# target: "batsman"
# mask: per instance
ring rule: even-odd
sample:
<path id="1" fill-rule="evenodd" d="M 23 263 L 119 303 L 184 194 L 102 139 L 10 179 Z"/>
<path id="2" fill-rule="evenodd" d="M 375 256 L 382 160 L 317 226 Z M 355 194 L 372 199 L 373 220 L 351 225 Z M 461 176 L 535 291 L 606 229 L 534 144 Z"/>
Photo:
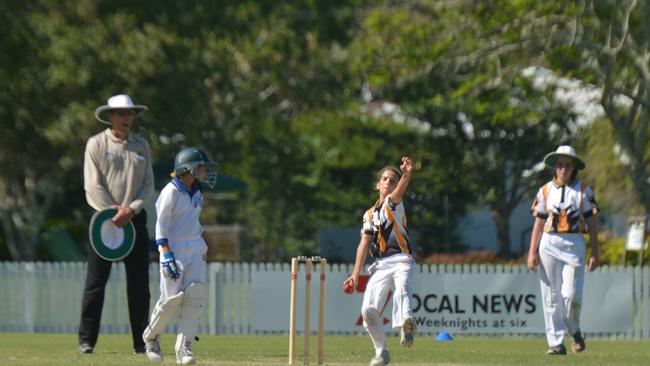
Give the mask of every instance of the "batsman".
<path id="1" fill-rule="evenodd" d="M 203 230 L 199 218 L 203 203 L 202 182 L 213 188 L 216 181 L 216 172 L 210 171 L 217 165 L 210 160 L 204 151 L 195 147 L 181 149 L 176 156 L 172 175 L 173 179 L 164 187 L 156 203 L 157 218 L 156 227 L 156 241 L 160 254 L 160 297 L 152 313 L 150 322 L 143 333 L 146 355 L 151 361 L 162 362 L 163 354 L 160 347 L 159 338 L 169 320 L 180 310 L 179 330 L 175 347 L 177 364 L 196 364 L 192 346 L 198 330 L 198 314 L 203 305 L 205 282 L 207 246 L 201 235 Z"/>

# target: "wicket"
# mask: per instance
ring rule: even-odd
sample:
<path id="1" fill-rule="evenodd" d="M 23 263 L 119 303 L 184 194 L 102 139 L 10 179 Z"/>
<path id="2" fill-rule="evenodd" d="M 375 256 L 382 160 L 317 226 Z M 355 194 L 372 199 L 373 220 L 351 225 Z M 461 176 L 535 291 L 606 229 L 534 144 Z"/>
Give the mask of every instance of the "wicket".
<path id="1" fill-rule="evenodd" d="M 309 362 L 311 329 L 310 325 L 311 317 L 311 287 L 313 267 L 313 262 L 318 262 L 320 265 L 320 282 L 319 305 L 318 310 L 319 314 L 318 325 L 318 364 L 323 365 L 324 333 L 324 316 L 325 294 L 326 272 L 327 259 L 316 256 L 312 257 L 299 256 L 291 259 L 291 282 L 290 305 L 289 355 L 289 365 L 294 365 L 295 359 L 296 314 L 297 284 L 297 278 L 299 267 L 299 262 L 305 262 L 305 300 L 304 323 L 304 357 L 303 364 L 308 366 Z"/>

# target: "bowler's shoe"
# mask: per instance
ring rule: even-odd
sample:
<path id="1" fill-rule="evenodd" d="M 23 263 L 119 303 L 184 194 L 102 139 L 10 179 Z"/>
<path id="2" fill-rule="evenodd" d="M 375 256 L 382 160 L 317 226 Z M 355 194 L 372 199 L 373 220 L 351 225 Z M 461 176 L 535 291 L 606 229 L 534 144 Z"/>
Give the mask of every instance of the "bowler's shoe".
<path id="1" fill-rule="evenodd" d="M 565 346 L 562 344 L 560 344 L 560 345 L 552 347 L 551 347 L 548 349 L 546 354 L 549 355 L 566 355 L 567 353 Z"/>
<path id="2" fill-rule="evenodd" d="M 586 346 L 584 338 L 580 331 L 574 333 L 571 348 L 574 353 L 576 353 L 583 352 L 586 348 Z"/>

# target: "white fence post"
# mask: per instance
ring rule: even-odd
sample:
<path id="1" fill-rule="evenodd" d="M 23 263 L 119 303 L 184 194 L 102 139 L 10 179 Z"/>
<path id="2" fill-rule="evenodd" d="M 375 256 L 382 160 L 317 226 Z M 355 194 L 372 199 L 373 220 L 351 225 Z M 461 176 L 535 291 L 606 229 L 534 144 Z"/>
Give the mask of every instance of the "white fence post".
<path id="1" fill-rule="evenodd" d="M 641 338 L 646 339 L 650 338 L 650 270 L 648 270 L 647 266 L 642 267 L 641 275 L 643 279 L 644 286 L 642 287 L 643 291 L 641 299 L 641 311 L 643 314 L 643 325 L 641 328 Z"/>
<path id="2" fill-rule="evenodd" d="M 35 303 L 34 299 L 35 293 L 35 272 L 34 263 L 30 262 L 22 264 L 25 272 L 24 281 L 24 317 L 25 331 L 30 332 L 34 332 L 34 313 Z"/>

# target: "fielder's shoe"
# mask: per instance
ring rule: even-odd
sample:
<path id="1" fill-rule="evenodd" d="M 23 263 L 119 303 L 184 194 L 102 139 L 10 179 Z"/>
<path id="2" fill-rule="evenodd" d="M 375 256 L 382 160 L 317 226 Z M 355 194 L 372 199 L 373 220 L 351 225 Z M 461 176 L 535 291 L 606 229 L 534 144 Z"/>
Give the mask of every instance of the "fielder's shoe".
<path id="1" fill-rule="evenodd" d="M 158 339 L 156 338 L 154 339 L 145 340 L 145 351 L 146 355 L 150 361 L 155 362 L 162 362 L 163 356 Z"/>
<path id="2" fill-rule="evenodd" d="M 193 352 L 191 346 L 189 347 L 183 345 L 177 352 L 176 354 L 177 364 L 187 365 L 192 364 L 196 364 L 196 360 L 193 355 Z"/>
<path id="3" fill-rule="evenodd" d="M 89 354 L 93 353 L 93 348 L 89 343 L 85 342 L 84 342 L 80 344 L 79 343 L 78 350 L 80 354 Z"/>
<path id="4" fill-rule="evenodd" d="M 548 355 L 566 355 L 567 353 L 565 346 L 562 344 L 560 344 L 560 345 L 552 347 L 549 348 L 546 353 Z"/>
<path id="5" fill-rule="evenodd" d="M 580 331 L 577 332 L 573 334 L 573 338 L 571 348 L 574 353 L 578 353 L 584 351 L 586 348 L 585 340 Z"/>
<path id="6" fill-rule="evenodd" d="M 417 326 L 413 318 L 409 317 L 404 320 L 400 333 L 401 334 L 400 345 L 407 348 L 412 346 L 414 339 L 414 334 L 415 336 Z"/>
<path id="7" fill-rule="evenodd" d="M 383 350 L 381 354 L 377 356 L 374 357 L 370 362 L 370 366 L 384 366 L 389 364 L 390 362 L 390 355 L 388 351 L 389 350 Z"/>
<path id="8" fill-rule="evenodd" d="M 144 346 L 142 347 L 135 347 L 133 350 L 133 354 L 143 354 L 147 351 L 146 350 Z"/>

